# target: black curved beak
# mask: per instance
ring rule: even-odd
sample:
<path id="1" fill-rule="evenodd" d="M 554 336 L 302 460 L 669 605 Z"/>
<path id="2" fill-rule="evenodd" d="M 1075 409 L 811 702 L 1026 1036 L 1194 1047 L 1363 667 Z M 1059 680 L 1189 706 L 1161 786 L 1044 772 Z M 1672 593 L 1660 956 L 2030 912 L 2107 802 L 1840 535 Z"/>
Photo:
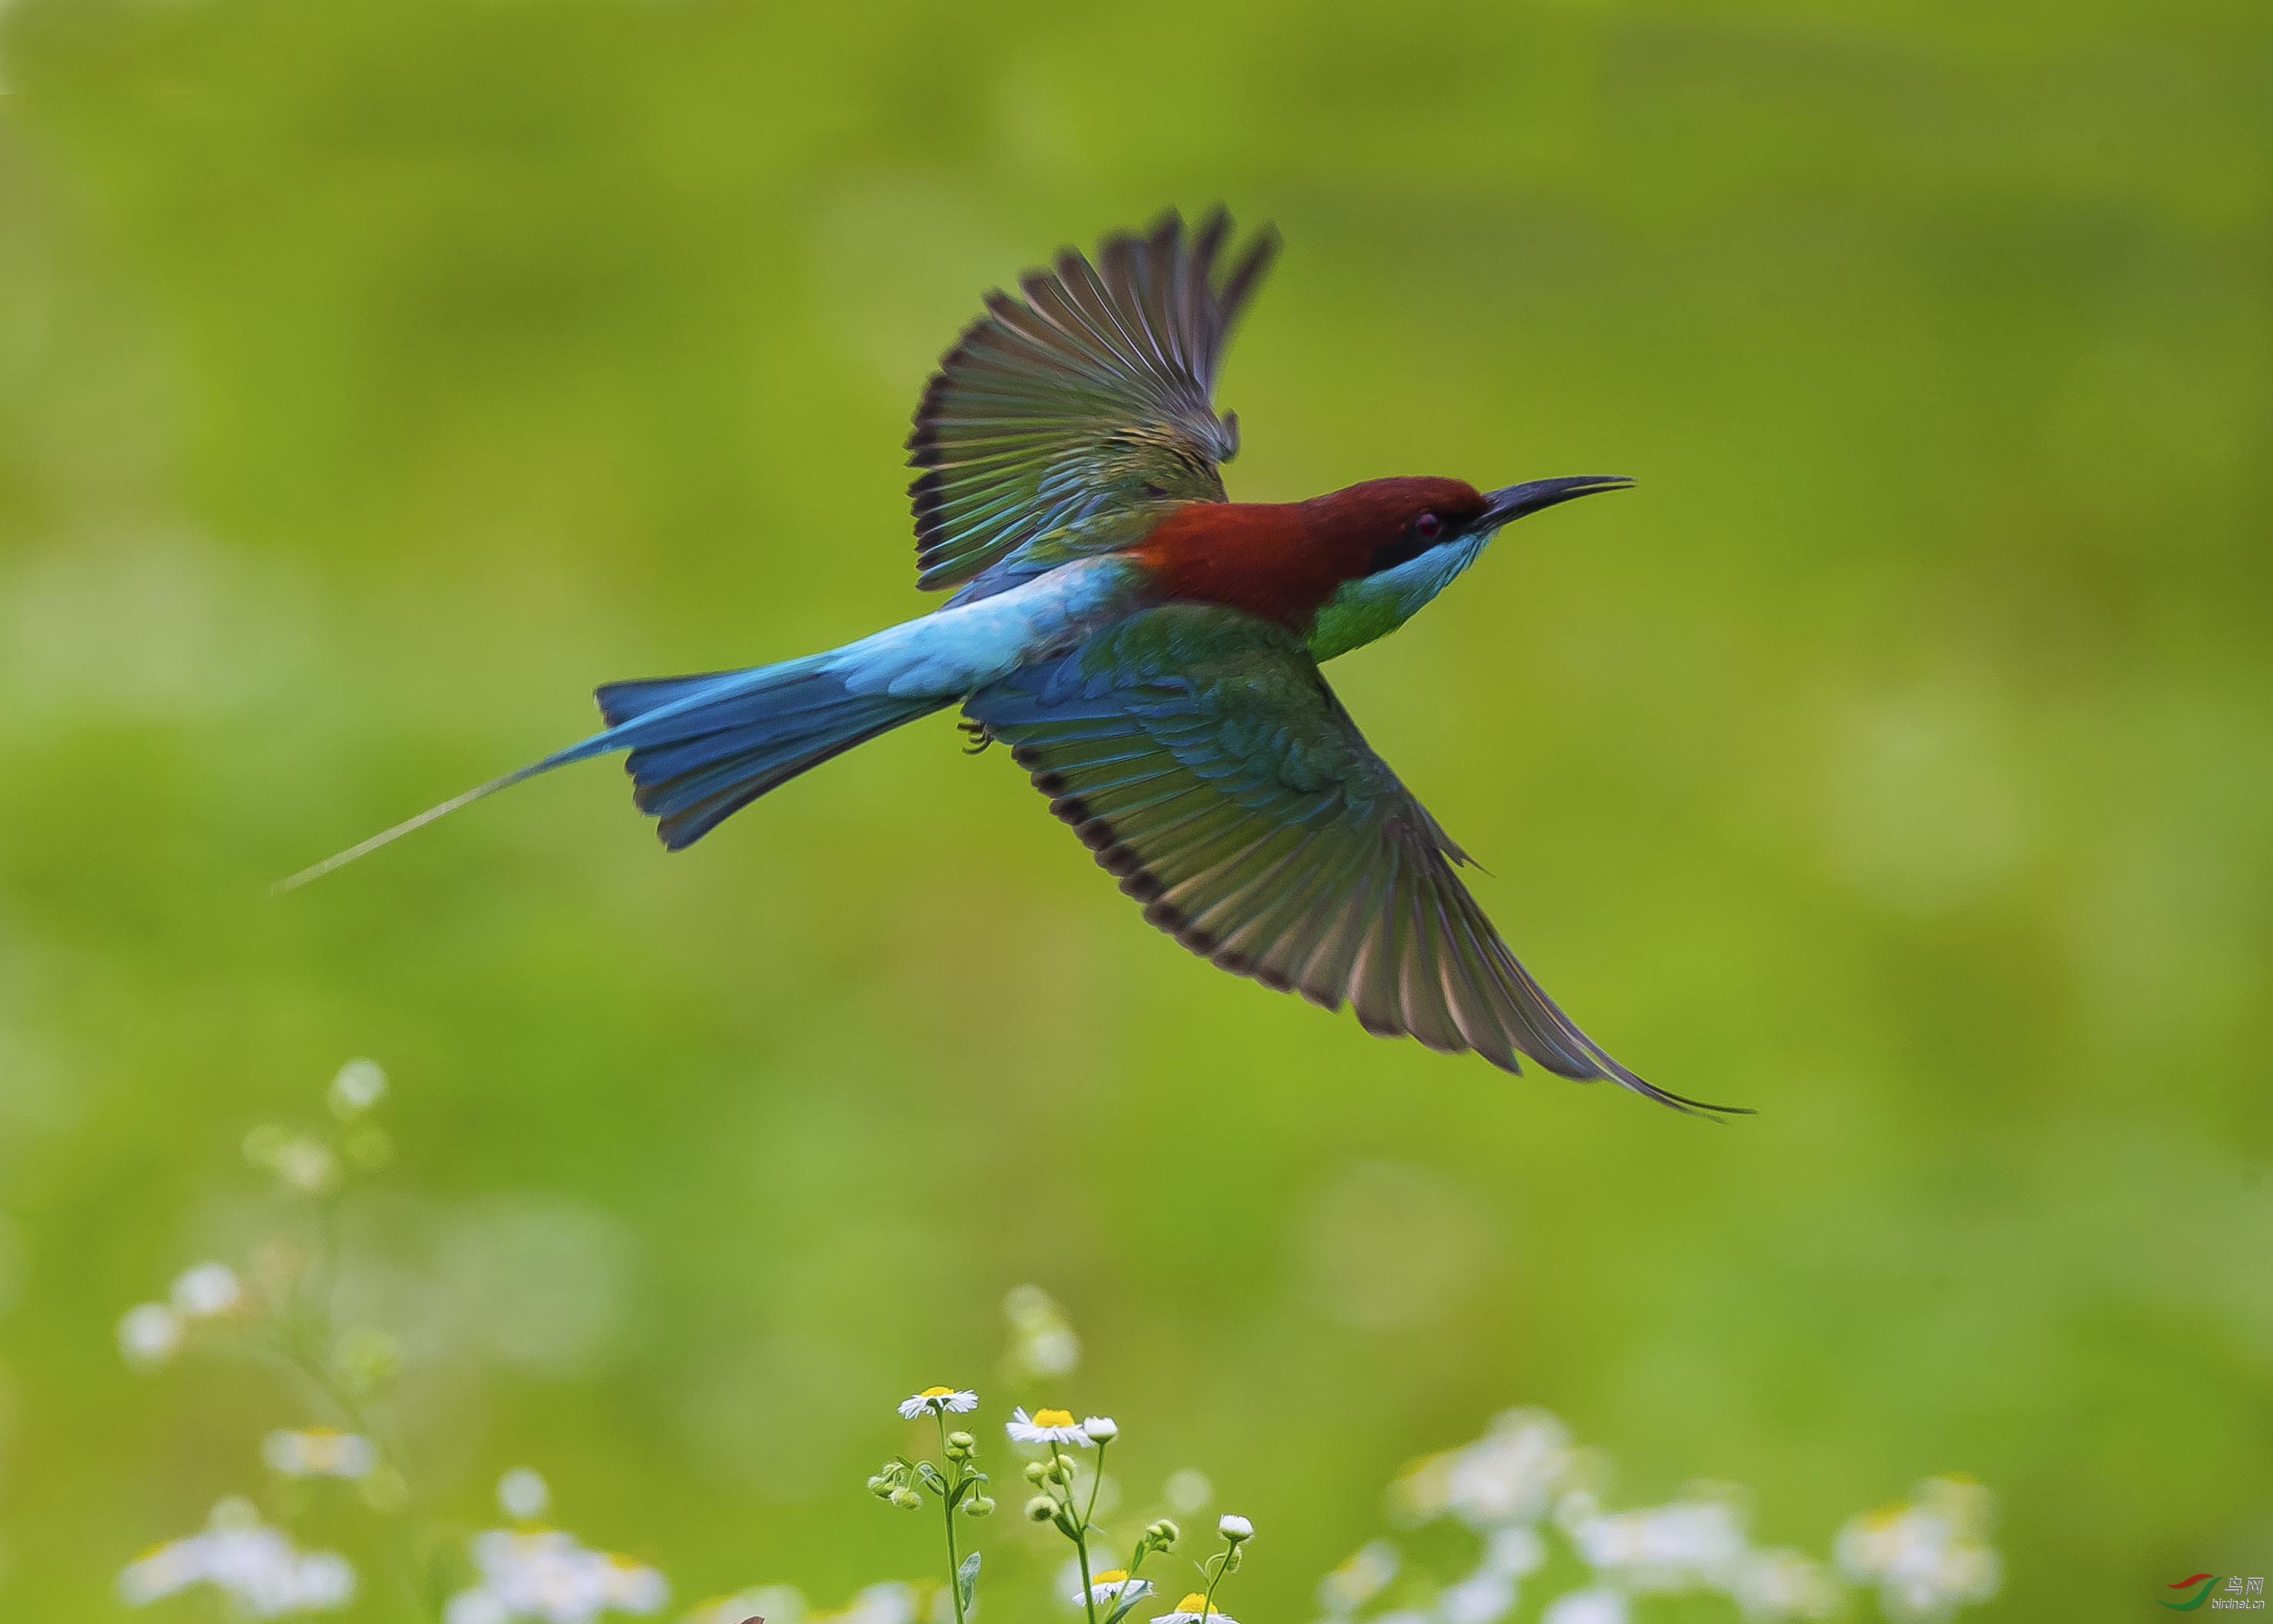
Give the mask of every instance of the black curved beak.
<path id="1" fill-rule="evenodd" d="M 1578 497 L 1630 487 L 1633 481 L 1623 476 L 1579 476 L 1540 479 L 1501 488 L 1487 493 L 1487 508 L 1471 528 L 1481 530 L 1492 530 L 1520 517 Z"/>

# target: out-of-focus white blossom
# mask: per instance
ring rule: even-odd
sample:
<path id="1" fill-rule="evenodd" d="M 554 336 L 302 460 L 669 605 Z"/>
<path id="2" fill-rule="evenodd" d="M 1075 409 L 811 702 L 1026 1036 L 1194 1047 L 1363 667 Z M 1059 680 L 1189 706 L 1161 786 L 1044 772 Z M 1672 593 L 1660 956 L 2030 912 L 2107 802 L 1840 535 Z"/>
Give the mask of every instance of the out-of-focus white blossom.
<path id="1" fill-rule="evenodd" d="M 305 1194 L 324 1194 L 338 1185 L 342 1169 L 334 1147 L 321 1139 L 272 1123 L 259 1125 L 247 1133 L 243 1147 L 248 1162 L 274 1175 L 286 1188 Z"/>
<path id="2" fill-rule="evenodd" d="M 169 1290 L 171 1308 L 185 1321 L 199 1322 L 217 1319 L 236 1311 L 244 1301 L 244 1291 L 234 1270 L 216 1260 L 196 1264 L 177 1276 Z"/>
<path id="3" fill-rule="evenodd" d="M 499 1504 L 507 1515 L 519 1522 L 529 1522 L 542 1517 L 551 1504 L 551 1493 L 545 1480 L 534 1470 L 522 1467 L 510 1470 L 500 1477 L 496 1492 Z"/>
<path id="4" fill-rule="evenodd" d="M 1056 1302 L 1039 1287 L 1029 1284 L 1012 1289 L 1005 1297 L 1003 1306 L 1012 1333 L 1006 1361 L 1013 1375 L 1034 1378 L 1057 1378 L 1069 1373 L 1079 1365 L 1080 1343 Z"/>
<path id="5" fill-rule="evenodd" d="M 354 1480 L 367 1477 L 378 1464 L 379 1452 L 371 1440 L 360 1434 L 326 1428 L 272 1431 L 263 1441 L 262 1455 L 266 1465 L 281 1475 L 302 1477 L 326 1477 Z"/>
<path id="6" fill-rule="evenodd" d="M 903 1417 L 912 1420 L 925 1414 L 966 1413 L 975 1409 L 979 1400 L 975 1391 L 933 1386 L 901 1402 L 896 1409 Z"/>
<path id="7" fill-rule="evenodd" d="M 1464 1447 L 1426 1457 L 1409 1466 L 1392 1486 L 1391 1507 L 1402 1520 L 1419 1523 L 1449 1514 L 1479 1531 L 1539 1518 L 1569 1473 L 1574 1456 L 1569 1433 L 1559 1420 L 1542 1410 L 1517 1409 L 1497 1417 L 1482 1437 Z"/>
<path id="8" fill-rule="evenodd" d="M 1995 1596 L 2001 1582 L 2001 1565 L 1984 1537 L 1992 1504 L 1986 1489 L 1967 1480 L 1941 1477 L 1920 1484 L 1915 1503 L 1897 1505 L 1851 1520 L 1839 1534 L 1834 1557 L 1840 1570 L 1855 1582 L 1877 1583 L 1881 1609 L 1894 1620 L 1932 1620 Z"/>
<path id="9" fill-rule="evenodd" d="M 1747 1553 L 1740 1567 L 1731 1591 L 1747 1618 L 1758 1620 L 1814 1620 L 1827 1618 L 1840 1609 L 1843 1593 L 1826 1565 L 1794 1550 L 1778 1549 Z"/>
<path id="10" fill-rule="evenodd" d="M 915 1587 L 896 1581 L 870 1585 L 857 1592 L 846 1606 L 835 1612 L 810 1614 L 806 1624 L 914 1624 L 921 1611 L 919 1596 Z"/>
<path id="11" fill-rule="evenodd" d="M 1317 1598 L 1320 1607 L 1331 1617 L 1347 1617 L 1370 1602 L 1395 1578 L 1401 1562 L 1398 1547 L 1385 1540 L 1375 1540 L 1360 1548 L 1319 1582 Z"/>
<path id="12" fill-rule="evenodd" d="M 332 1611 L 349 1605 L 356 1592 L 356 1575 L 345 1559 L 334 1552 L 300 1552 L 284 1532 L 262 1523 L 250 1502 L 230 1499 L 217 1505 L 201 1532 L 154 1547 L 119 1573 L 116 1588 L 122 1601 L 138 1607 L 202 1584 L 221 1591 L 236 1611 L 260 1620 Z"/>
<path id="13" fill-rule="evenodd" d="M 1578 1449 L 1557 1418 L 1536 1410 L 1513 1410 L 1500 1416 L 1476 1442 L 1415 1461 L 1392 1484 L 1390 1512 L 1408 1522 L 1454 1516 L 1482 1537 L 1477 1565 L 1467 1576 L 1439 1588 L 1430 1606 L 1375 1614 L 1365 1624 L 1493 1624 L 1515 1607 L 1519 1582 L 1546 1566 L 1550 1527 L 1595 1571 L 1593 1584 L 1554 1599 L 1542 1614 L 1542 1624 L 1624 1624 L 1634 1598 L 1654 1595 L 1713 1593 L 1729 1598 L 1753 1624 L 1826 1619 L 1843 1611 L 1849 1597 L 1840 1579 L 1878 1586 L 1882 1613 L 1897 1624 L 1931 1624 L 1997 1593 L 1999 1559 L 1985 1540 L 1990 1497 L 1970 1481 L 1938 1477 L 1920 1485 L 1917 1500 L 1849 1522 L 1838 1538 L 1834 1569 L 1795 1550 L 1752 1548 L 1737 1500 L 1703 1490 L 1666 1504 L 1612 1513 L 1604 1507 L 1599 1490 L 1608 1466 L 1594 1451 Z M 1394 1551 L 1372 1570 L 1355 1557 L 1319 1586 L 1324 1624 L 1346 1624 L 1393 1575 Z"/>
<path id="14" fill-rule="evenodd" d="M 469 1546 L 479 1583 L 451 1598 L 445 1611 L 446 1624 L 590 1624 L 606 1611 L 649 1614 L 659 1610 L 668 1598 L 668 1583 L 658 1571 L 624 1556 L 589 1549 L 568 1534 L 556 1530 L 493 1530 L 476 1534 Z"/>
<path id="15" fill-rule="evenodd" d="M 1442 1590 L 1437 1600 L 1437 1616 L 1446 1624 L 1494 1624 L 1512 1610 L 1517 1598 L 1517 1585 L 1512 1576 L 1486 1569 L 1481 1569 Z"/>
<path id="16" fill-rule="evenodd" d="M 1186 1515 L 1194 1515 L 1204 1510 L 1212 1499 L 1212 1484 L 1204 1473 L 1195 1469 L 1186 1468 L 1173 1472 L 1164 1484 L 1164 1493 L 1172 1508 Z"/>
<path id="17" fill-rule="evenodd" d="M 1546 1545 L 1535 1529 L 1527 1524 L 1514 1524 L 1493 1530 L 1486 1539 L 1481 1565 L 1489 1570 L 1516 1577 L 1525 1576 L 1543 1566 L 1547 1559 Z"/>
<path id="18" fill-rule="evenodd" d="M 341 1171 L 337 1157 L 329 1146 L 311 1138 L 296 1138 L 281 1150 L 274 1170 L 285 1184 L 303 1193 L 318 1194 L 327 1192 L 338 1184 Z"/>
<path id="19" fill-rule="evenodd" d="M 1692 1499 L 1622 1513 L 1573 1519 L 1568 1529 L 1574 1546 L 1589 1565 L 1617 1578 L 1624 1588 L 1641 1592 L 1672 1592 L 1701 1588 L 1726 1590 L 1733 1585 L 1747 1545 L 1743 1522 L 1733 1507 L 1715 1500 Z"/>
<path id="20" fill-rule="evenodd" d="M 745 1624 L 753 1618 L 762 1619 L 765 1624 L 803 1624 L 806 1613 L 806 1598 L 799 1590 L 789 1586 L 755 1586 L 730 1595 L 704 1602 L 685 1615 L 681 1624 Z"/>
<path id="21" fill-rule="evenodd" d="M 358 1058 L 345 1064 L 334 1077 L 328 1090 L 328 1099 L 333 1111 L 343 1120 L 356 1116 L 376 1106 L 386 1092 L 386 1077 L 382 1068 L 372 1060 Z"/>
<path id="22" fill-rule="evenodd" d="M 146 1302 L 129 1310 L 119 1321 L 116 1335 L 121 1354 L 130 1365 L 139 1369 L 150 1369 L 167 1363 L 179 1350 L 185 1337 L 182 1320 L 166 1304 Z"/>
<path id="23" fill-rule="evenodd" d="M 1629 1611 L 1625 1598 L 1619 1591 L 1600 1586 L 1566 1593 L 1554 1599 L 1542 1613 L 1540 1624 L 1626 1624 Z"/>
<path id="24" fill-rule="evenodd" d="M 1028 1443 L 1064 1443 L 1084 1447 L 1090 1447 L 1091 1438 L 1067 1410 L 1043 1407 L 1031 1414 L 1023 1407 L 1017 1407 L 1005 1429 L 1013 1440 Z"/>

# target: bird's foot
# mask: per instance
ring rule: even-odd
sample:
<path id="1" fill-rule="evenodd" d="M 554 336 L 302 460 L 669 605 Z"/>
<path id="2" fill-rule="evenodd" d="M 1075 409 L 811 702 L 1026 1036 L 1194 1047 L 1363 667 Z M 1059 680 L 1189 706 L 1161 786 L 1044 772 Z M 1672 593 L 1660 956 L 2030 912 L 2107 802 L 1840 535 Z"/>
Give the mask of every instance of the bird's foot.
<path id="1" fill-rule="evenodd" d="M 997 741 L 986 724 L 972 719 L 964 719 L 957 723 L 958 728 L 969 736 L 971 741 L 964 747 L 964 754 L 973 756 L 981 753 Z"/>

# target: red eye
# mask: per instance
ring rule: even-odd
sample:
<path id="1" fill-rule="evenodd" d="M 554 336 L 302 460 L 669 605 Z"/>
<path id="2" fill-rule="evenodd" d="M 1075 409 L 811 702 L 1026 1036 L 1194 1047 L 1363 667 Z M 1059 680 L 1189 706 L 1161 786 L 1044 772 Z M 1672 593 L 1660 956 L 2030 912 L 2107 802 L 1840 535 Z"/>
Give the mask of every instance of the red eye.
<path id="1" fill-rule="evenodd" d="M 1415 520 L 1414 528 L 1416 535 L 1422 539 L 1432 541 L 1439 536 L 1443 528 L 1441 518 L 1434 512 L 1424 512 Z"/>

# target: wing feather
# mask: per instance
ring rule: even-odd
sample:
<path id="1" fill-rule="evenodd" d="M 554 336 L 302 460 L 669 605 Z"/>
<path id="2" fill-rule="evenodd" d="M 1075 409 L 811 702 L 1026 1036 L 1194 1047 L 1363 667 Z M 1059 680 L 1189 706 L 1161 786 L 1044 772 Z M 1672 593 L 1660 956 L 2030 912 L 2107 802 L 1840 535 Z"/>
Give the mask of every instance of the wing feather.
<path id="1" fill-rule="evenodd" d="M 1144 610 L 1106 628 L 1062 657 L 1029 667 L 972 696 L 966 711 L 1007 741 L 1052 805 L 1156 925 L 1215 964 L 1332 1009 L 1348 1004 L 1366 1029 L 1449 1051 L 1473 1051 L 1512 1071 L 1527 1055 L 1554 1073 L 1584 1080 L 1608 1079 L 1678 1109 L 1723 1111 L 1656 1088 L 1613 1060 L 1549 999 L 1500 939 L 1454 870 L 1465 855 L 1370 748 L 1291 632 L 1227 609 L 1181 603 Z M 1146 242 L 1107 254 L 1103 282 L 1136 289 L 1140 314 L 1154 297 Z"/>
<path id="2" fill-rule="evenodd" d="M 1227 336 L 1275 253 L 1278 237 L 1265 227 L 1227 268 L 1223 262 L 1232 232 L 1229 217 L 1218 208 L 1188 238 L 1182 217 L 1168 212 L 1143 237 L 1121 233 L 1105 240 L 1093 261 L 1072 249 L 1021 279 L 1018 295 L 995 290 L 925 388 L 908 443 L 920 584 L 928 590 L 960 586 L 1039 538 L 1091 518 L 1156 502 L 1224 500 L 1218 468 L 1237 450 L 1235 417 L 1217 415 L 1211 399 Z"/>

